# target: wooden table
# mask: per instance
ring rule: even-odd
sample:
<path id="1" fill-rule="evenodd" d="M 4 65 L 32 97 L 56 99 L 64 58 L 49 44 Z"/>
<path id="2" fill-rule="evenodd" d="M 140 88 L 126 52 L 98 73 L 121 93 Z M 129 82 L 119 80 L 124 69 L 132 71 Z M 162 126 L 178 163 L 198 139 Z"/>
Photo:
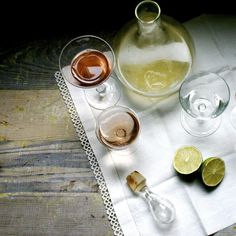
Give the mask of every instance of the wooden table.
<path id="1" fill-rule="evenodd" d="M 40 40 L 21 43 L 13 48 L 2 48 L 0 54 L 0 232 L 0 236 L 13 235 L 93 235 L 104 236 L 113 235 L 105 210 L 97 184 L 86 156 L 82 148 L 54 78 L 54 73 L 58 68 L 58 59 L 60 51 L 69 38 L 64 37 L 59 39 Z M 236 235 L 236 227 L 231 226 L 216 235 Z"/>
<path id="2" fill-rule="evenodd" d="M 12 49 L 1 50 L 0 75 L 0 195 L 0 235 L 91 235 L 113 235 L 97 184 L 86 156 L 82 148 L 54 78 L 54 73 L 58 68 L 58 59 L 60 50 L 67 40 L 65 37 L 64 40 L 43 40 L 24 43 Z"/>

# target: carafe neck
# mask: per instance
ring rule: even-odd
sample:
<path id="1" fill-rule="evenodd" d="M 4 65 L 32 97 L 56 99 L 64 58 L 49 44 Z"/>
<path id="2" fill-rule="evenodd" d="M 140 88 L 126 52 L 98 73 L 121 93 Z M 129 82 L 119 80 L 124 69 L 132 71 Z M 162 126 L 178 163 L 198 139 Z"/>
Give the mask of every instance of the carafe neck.
<path id="1" fill-rule="evenodd" d="M 159 6 L 156 2 L 149 0 L 145 0 L 138 4 L 135 10 L 135 15 L 137 20 L 138 26 L 138 30 L 139 44 L 142 44 L 153 43 L 157 41 L 160 41 L 161 38 L 163 38 L 163 34 L 161 26 L 161 19 L 160 14 L 161 16 L 161 10 Z"/>

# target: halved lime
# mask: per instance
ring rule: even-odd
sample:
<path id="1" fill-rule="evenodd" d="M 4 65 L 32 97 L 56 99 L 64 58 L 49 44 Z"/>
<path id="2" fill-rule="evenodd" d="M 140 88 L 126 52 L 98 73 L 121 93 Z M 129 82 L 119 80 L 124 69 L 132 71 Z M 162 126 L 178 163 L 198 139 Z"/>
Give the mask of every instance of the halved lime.
<path id="1" fill-rule="evenodd" d="M 204 160 L 204 161 L 201 168 L 201 175 L 203 183 L 207 186 L 212 187 L 216 186 L 223 180 L 225 173 L 225 165 L 224 161 L 220 158 L 216 157 L 211 157 Z"/>
<path id="2" fill-rule="evenodd" d="M 195 147 L 191 146 L 185 146 L 179 149 L 178 149 L 174 157 L 173 161 L 173 165 L 175 169 L 178 173 L 186 175 L 191 174 L 198 170 L 202 163 L 202 161 L 203 161 L 201 152 Z"/>

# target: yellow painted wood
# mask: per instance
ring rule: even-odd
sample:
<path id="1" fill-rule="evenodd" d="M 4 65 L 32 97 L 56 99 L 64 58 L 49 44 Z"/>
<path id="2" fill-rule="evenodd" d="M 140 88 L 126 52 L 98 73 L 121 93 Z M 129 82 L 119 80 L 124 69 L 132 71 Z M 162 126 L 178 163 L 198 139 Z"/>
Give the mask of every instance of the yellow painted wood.
<path id="1" fill-rule="evenodd" d="M 64 103 L 60 95 L 58 90 L 21 90 L 17 91 L 13 90 L 0 90 L 0 141 L 14 141 L 19 140 L 23 141 L 32 140 L 64 140 L 77 139 L 74 127 L 73 127 Z M 22 142 L 22 147 L 25 145 Z"/>

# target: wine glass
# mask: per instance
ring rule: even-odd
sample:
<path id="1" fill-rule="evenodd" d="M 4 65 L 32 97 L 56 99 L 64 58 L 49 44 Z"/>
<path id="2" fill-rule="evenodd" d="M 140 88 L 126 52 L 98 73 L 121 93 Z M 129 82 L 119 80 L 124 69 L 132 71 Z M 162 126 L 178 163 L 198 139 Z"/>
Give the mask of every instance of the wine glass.
<path id="1" fill-rule="evenodd" d="M 66 44 L 63 48 L 60 54 L 59 59 L 59 67 L 61 72 L 63 76 L 67 81 L 73 85 L 78 87 L 85 88 L 85 96 L 88 103 L 93 107 L 97 109 L 104 109 L 117 103 L 120 97 L 120 93 L 115 79 L 111 75 L 113 71 L 115 64 L 115 55 L 111 46 L 103 39 L 99 37 L 92 35 L 84 35 L 73 39 Z"/>
<path id="2" fill-rule="evenodd" d="M 194 136 L 201 137 L 207 136 L 213 133 L 217 130 L 220 125 L 221 121 L 221 115 L 227 106 L 229 102 L 230 96 L 230 91 L 228 86 L 224 79 L 215 73 L 207 72 L 203 72 L 191 76 L 183 82 L 180 88 L 179 93 L 179 97 L 180 103 L 183 109 L 181 113 L 181 123 L 184 129 L 190 134 Z"/>
<path id="3" fill-rule="evenodd" d="M 232 110 L 230 114 L 230 119 L 231 125 L 234 126 L 232 127 L 236 129 L 236 105 L 235 105 Z M 231 66 L 231 71 L 235 73 L 236 69 L 236 66 L 232 67 Z M 236 101 L 236 92 L 234 92 L 233 100 L 235 104 Z M 235 87 L 235 84 L 232 86 Z"/>
<path id="4" fill-rule="evenodd" d="M 97 119 L 96 132 L 97 137 L 100 142 L 107 147 L 112 150 L 124 150 L 134 144 L 138 137 L 140 132 L 140 122 L 138 117 L 136 113 L 131 109 L 127 107 L 121 106 L 116 105 L 108 108 L 102 111 L 99 115 Z"/>
<path id="5" fill-rule="evenodd" d="M 232 110 L 230 116 L 230 120 L 232 125 L 236 130 L 236 105 L 235 105 Z M 235 99 L 236 101 L 236 92 L 234 97 Z"/>

